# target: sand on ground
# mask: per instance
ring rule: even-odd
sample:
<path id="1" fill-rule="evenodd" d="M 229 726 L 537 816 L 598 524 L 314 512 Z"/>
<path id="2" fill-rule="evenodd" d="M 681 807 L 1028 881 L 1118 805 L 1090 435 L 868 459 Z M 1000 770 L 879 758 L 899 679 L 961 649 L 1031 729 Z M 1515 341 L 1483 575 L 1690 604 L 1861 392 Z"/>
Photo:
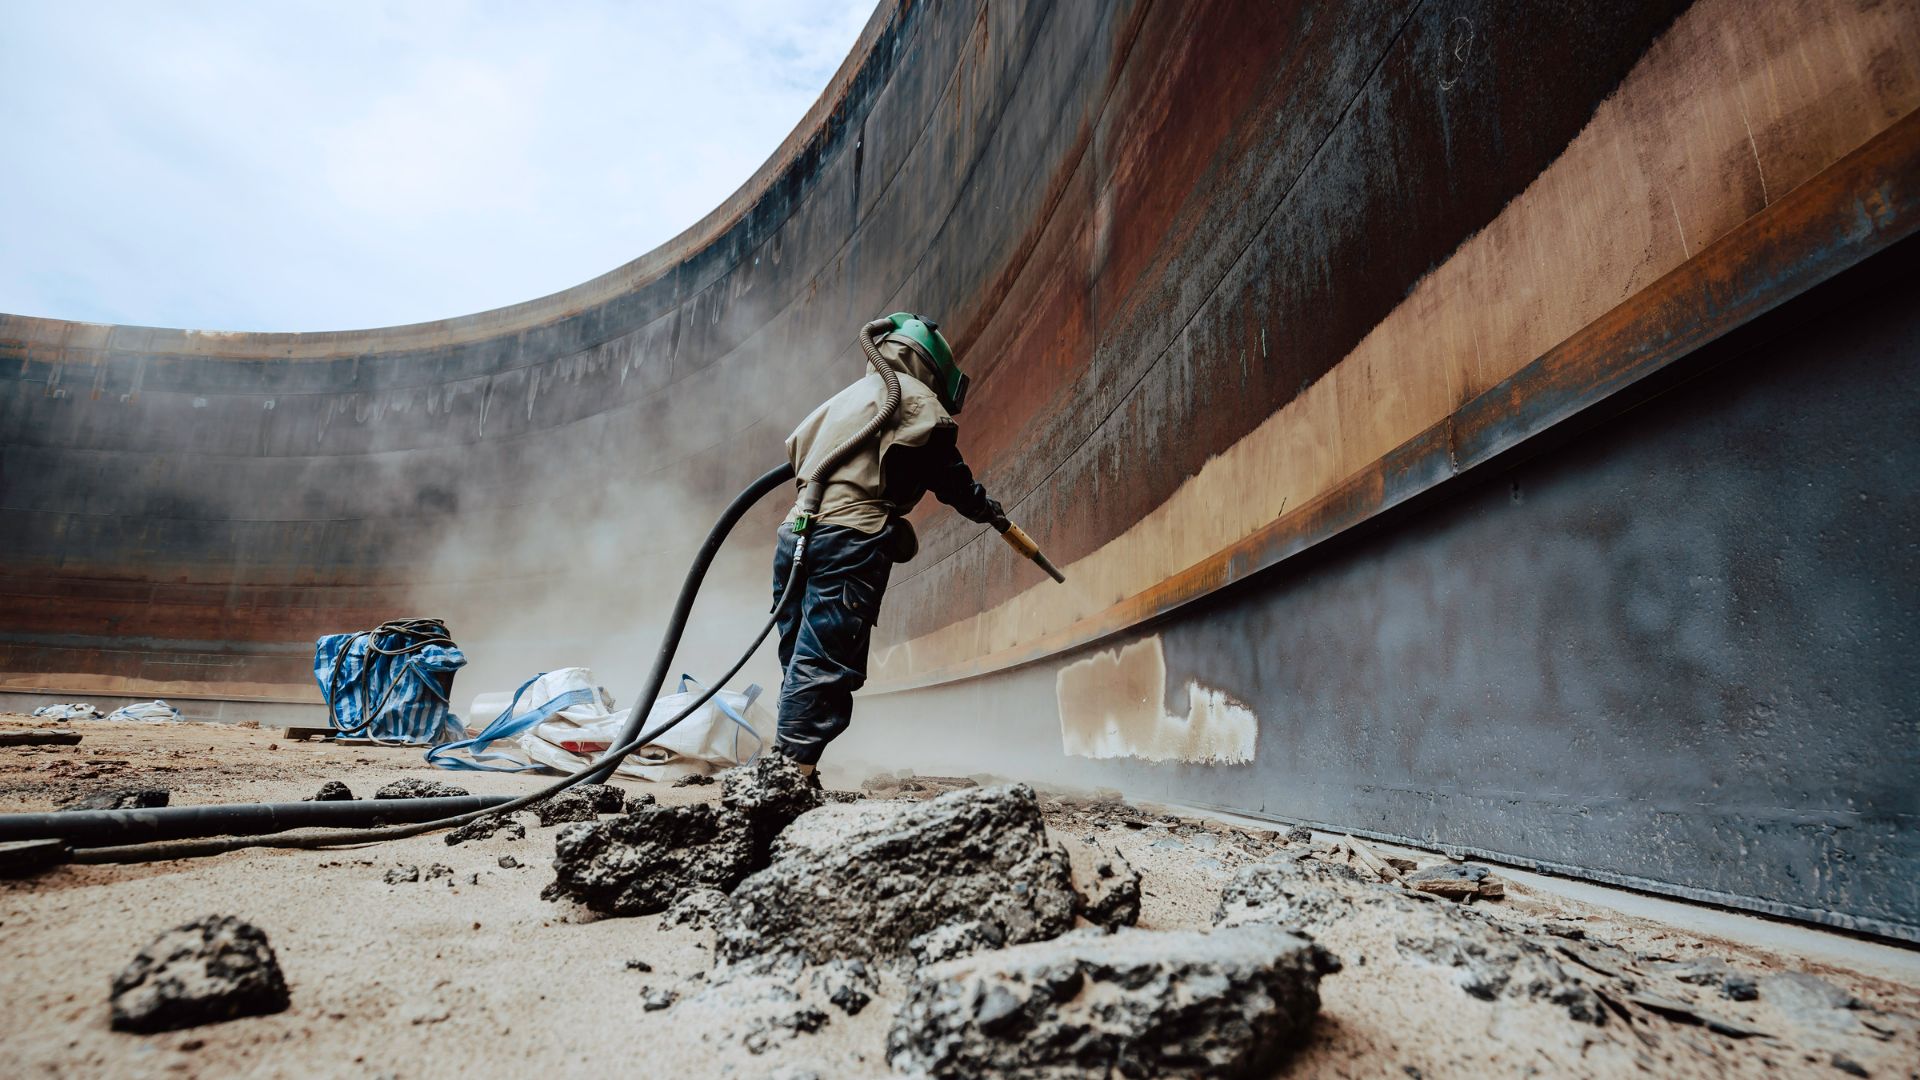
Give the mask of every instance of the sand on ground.
<path id="1" fill-rule="evenodd" d="M 754 1039 L 739 1015 L 697 998 L 711 959 L 711 931 L 663 926 L 663 917 L 606 918 L 537 896 L 550 879 L 555 826 L 448 847 L 439 834 L 339 851 L 252 849 L 199 860 L 120 866 L 68 866 L 0 885 L 0 1076 L 740 1076 L 886 1076 L 885 1037 L 905 985 L 890 974 L 873 1003 L 853 1017 L 834 1009 L 819 1032 Z M 1461 990 L 1455 972 L 1406 955 L 1404 915 L 1395 904 L 1366 905 L 1314 933 L 1346 966 L 1322 982 L 1323 1008 L 1309 1040 L 1283 1071 L 1296 1077 L 1693 1076 L 1915 1076 L 1920 1057 L 1920 988 L 1514 886 L 1505 901 L 1477 905 L 1497 918 L 1619 946 L 1641 966 L 1710 957 L 1757 976 L 1804 970 L 1855 996 L 1858 1008 L 1810 1015 L 1768 998 L 1740 1004 L 1669 982 L 1662 989 L 1764 1034 L 1741 1039 L 1639 1010 L 1599 1026 L 1570 1020 L 1565 1007 L 1517 996 L 1484 1001 Z M 476 793 L 522 794 L 537 782 L 529 776 L 445 772 L 426 767 L 418 750 L 279 740 L 274 731 L 208 724 L 133 724 L 100 721 L 63 724 L 84 734 L 78 746 L 0 747 L 0 812 L 41 811 L 106 788 L 166 786 L 175 804 L 303 799 L 328 780 L 344 780 L 359 797 L 404 776 L 444 779 Z M 163 929 L 209 914 L 236 914 L 267 932 L 292 990 L 288 1011 L 153 1036 L 113 1032 L 108 1025 L 108 980 Z M 1117 847 L 1144 876 L 1142 928 L 1208 928 L 1222 889 L 1238 867 L 1283 849 L 1281 834 L 1143 809 L 1089 811 L 1087 799 L 1045 798 L 1051 831 L 1070 848 Z M 622 782 L 670 804 L 712 799 L 719 789 Z M 646 1012 L 642 996 L 663 987 L 682 995 L 672 1008 Z M 422 881 L 386 884 L 389 868 L 420 867 Z M 50 726 L 18 716 L 0 718 L 0 729 Z"/>

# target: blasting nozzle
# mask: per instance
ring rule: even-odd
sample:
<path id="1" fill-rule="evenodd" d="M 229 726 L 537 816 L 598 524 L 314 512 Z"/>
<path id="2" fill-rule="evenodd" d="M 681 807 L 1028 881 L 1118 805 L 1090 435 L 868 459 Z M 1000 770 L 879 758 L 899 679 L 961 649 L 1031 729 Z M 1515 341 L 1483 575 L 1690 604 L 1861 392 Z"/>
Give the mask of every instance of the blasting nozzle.
<path id="1" fill-rule="evenodd" d="M 1008 522 L 1000 532 L 1002 538 L 1016 551 L 1033 562 L 1057 582 L 1063 584 L 1066 580 L 1064 575 L 1041 551 L 1033 539 L 1018 526 Z"/>

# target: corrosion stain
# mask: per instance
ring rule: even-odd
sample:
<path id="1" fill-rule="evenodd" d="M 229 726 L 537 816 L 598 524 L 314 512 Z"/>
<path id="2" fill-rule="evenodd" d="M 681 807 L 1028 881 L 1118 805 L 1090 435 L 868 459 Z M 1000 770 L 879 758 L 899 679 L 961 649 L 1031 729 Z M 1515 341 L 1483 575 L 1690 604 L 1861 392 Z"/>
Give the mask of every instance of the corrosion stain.
<path id="1" fill-rule="evenodd" d="M 1152 761 L 1176 761 L 1201 764 L 1246 764 L 1254 761 L 1259 719 L 1247 706 L 1224 693 L 1189 681 L 1187 686 L 1188 710 L 1185 716 L 1170 714 L 1165 707 L 1167 676 L 1161 637 L 1154 635 L 1115 650 L 1103 650 L 1062 668 L 1056 676 L 1056 696 L 1061 719 L 1063 748 L 1067 755 L 1094 758 L 1134 757 Z"/>

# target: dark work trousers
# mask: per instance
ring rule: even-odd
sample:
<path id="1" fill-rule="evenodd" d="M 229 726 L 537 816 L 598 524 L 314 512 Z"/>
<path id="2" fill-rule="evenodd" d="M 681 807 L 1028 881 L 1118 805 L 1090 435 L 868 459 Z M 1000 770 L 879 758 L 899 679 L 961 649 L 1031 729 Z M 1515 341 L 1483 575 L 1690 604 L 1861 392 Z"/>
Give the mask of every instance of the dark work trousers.
<path id="1" fill-rule="evenodd" d="M 811 528 L 802 589 L 779 610 L 778 623 L 783 680 L 778 703 L 778 747 L 785 755 L 803 764 L 817 764 L 827 744 L 850 725 L 853 692 L 864 684 L 871 634 L 893 565 L 886 551 L 886 532 L 870 535 L 845 527 L 817 524 Z M 774 562 L 774 591 L 776 600 L 789 575 L 797 539 L 783 523 Z"/>

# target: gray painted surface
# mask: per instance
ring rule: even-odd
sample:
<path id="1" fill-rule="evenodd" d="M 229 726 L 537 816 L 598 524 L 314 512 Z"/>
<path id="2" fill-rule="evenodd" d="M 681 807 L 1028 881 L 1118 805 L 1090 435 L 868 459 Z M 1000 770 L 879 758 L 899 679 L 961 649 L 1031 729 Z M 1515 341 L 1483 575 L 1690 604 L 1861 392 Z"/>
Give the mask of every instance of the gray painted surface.
<path id="1" fill-rule="evenodd" d="M 1188 680 L 1245 701 L 1261 718 L 1256 762 L 1239 768 L 1067 759 L 1060 748 L 1052 664 L 864 703 L 848 746 L 917 746 L 926 759 L 1336 826 L 1917 941 L 1920 934 L 1920 689 L 1913 660 L 1920 652 L 1920 322 L 1909 285 L 1896 284 L 1795 329 L 1618 418 L 1566 448 L 1529 461 L 1360 543 L 1272 570 L 1244 586 L 1186 608 L 1158 628 L 1168 663 L 1168 713 L 1185 716 Z"/>

